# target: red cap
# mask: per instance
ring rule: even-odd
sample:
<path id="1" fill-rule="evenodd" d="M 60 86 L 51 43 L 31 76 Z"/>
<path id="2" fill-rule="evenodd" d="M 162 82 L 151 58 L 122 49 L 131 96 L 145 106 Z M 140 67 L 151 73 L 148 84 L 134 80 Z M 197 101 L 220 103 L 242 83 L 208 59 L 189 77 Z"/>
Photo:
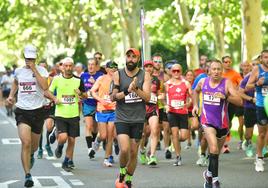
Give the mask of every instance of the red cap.
<path id="1" fill-rule="evenodd" d="M 132 53 L 135 54 L 136 56 L 140 56 L 140 51 L 134 48 L 129 48 L 126 52 L 126 54 L 130 51 L 134 52 Z"/>
<path id="2" fill-rule="evenodd" d="M 154 66 L 154 62 L 150 60 L 145 60 L 144 62 L 144 66 L 150 65 Z"/>

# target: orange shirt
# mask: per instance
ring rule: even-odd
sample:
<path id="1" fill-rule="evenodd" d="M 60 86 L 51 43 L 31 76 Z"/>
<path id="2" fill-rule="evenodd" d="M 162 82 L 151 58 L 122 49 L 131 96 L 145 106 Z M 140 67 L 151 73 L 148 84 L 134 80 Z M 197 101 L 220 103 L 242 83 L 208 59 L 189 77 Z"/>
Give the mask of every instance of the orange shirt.
<path id="1" fill-rule="evenodd" d="M 99 78 L 100 84 L 100 86 L 98 90 L 98 96 L 103 99 L 110 104 L 104 105 L 99 102 L 97 102 L 97 111 L 100 112 L 104 110 L 115 110 L 116 104 L 116 102 L 111 102 L 109 94 L 110 90 L 110 87 L 112 79 L 111 77 L 107 75 L 103 75 L 103 76 Z"/>
<path id="2" fill-rule="evenodd" d="M 242 80 L 242 76 L 237 72 L 234 70 L 228 70 L 227 72 L 223 72 L 222 76 L 225 78 L 226 78 L 232 81 L 233 85 L 236 87 L 239 85 Z"/>

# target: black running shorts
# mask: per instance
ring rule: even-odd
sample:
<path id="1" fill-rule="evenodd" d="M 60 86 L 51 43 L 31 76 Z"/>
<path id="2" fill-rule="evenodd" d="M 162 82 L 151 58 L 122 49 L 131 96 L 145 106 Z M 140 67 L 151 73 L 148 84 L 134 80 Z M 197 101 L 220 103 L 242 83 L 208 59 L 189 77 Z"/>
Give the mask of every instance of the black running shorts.
<path id="1" fill-rule="evenodd" d="M 44 109 L 42 108 L 31 110 L 25 110 L 18 108 L 16 108 L 15 111 L 15 117 L 17 124 L 17 126 L 22 123 L 29 125 L 31 128 L 31 132 L 38 134 L 40 134 L 42 131 L 43 126 L 45 117 Z"/>
<path id="2" fill-rule="evenodd" d="M 257 122 L 256 109 L 248 108 L 244 108 L 244 123 L 247 129 L 248 128 L 253 128 L 256 123 L 257 125 Z"/>
<path id="3" fill-rule="evenodd" d="M 188 114 L 180 114 L 169 112 L 167 116 L 168 116 L 168 121 L 171 128 L 174 127 L 178 127 L 180 129 L 188 129 Z"/>
<path id="4" fill-rule="evenodd" d="M 80 119 L 79 117 L 69 118 L 55 117 L 55 121 L 58 134 L 65 133 L 67 133 L 68 136 L 75 138 L 80 136 L 80 128 L 79 123 Z"/>
<path id="5" fill-rule="evenodd" d="M 139 140 L 143 137 L 142 136 L 143 131 L 144 123 L 128 123 L 120 122 L 116 122 L 115 124 L 117 135 L 124 134 L 128 135 L 131 139 L 135 139 Z"/>

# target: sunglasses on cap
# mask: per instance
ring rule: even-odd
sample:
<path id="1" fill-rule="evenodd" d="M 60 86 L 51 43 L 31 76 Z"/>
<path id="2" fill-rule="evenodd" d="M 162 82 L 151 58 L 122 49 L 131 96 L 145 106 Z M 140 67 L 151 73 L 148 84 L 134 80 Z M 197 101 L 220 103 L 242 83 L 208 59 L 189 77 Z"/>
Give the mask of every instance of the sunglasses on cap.
<path id="1" fill-rule="evenodd" d="M 119 68 L 118 67 L 118 65 L 113 64 L 109 66 L 108 67 L 108 68 L 115 69 Z"/>
<path id="2" fill-rule="evenodd" d="M 182 71 L 179 69 L 174 69 L 173 68 L 172 73 L 180 73 Z"/>

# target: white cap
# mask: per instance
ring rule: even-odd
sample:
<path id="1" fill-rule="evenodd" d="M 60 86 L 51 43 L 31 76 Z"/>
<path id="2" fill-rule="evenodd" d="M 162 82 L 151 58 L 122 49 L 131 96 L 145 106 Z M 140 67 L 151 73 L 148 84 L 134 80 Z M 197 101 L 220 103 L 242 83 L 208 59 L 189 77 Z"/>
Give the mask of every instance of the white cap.
<path id="1" fill-rule="evenodd" d="M 26 47 L 25 45 L 24 52 L 24 56 L 25 58 L 36 59 L 37 57 L 37 51 L 35 46 L 31 45 L 27 45 Z"/>

